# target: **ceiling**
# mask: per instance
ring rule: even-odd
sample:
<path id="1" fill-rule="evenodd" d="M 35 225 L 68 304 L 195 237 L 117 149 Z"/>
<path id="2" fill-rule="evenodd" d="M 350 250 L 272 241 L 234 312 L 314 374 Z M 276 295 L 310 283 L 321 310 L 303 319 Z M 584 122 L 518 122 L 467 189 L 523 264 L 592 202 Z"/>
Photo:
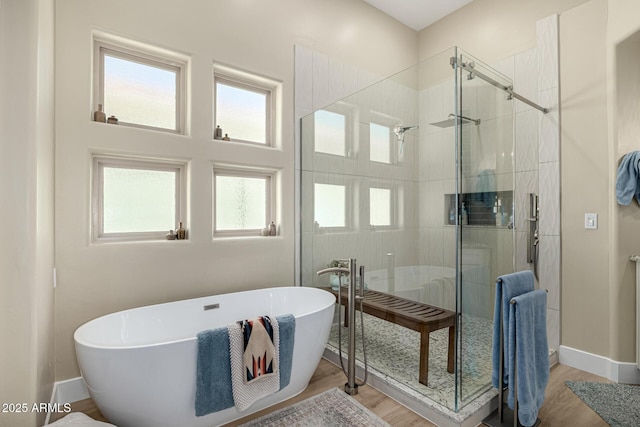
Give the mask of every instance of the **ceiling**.
<path id="1" fill-rule="evenodd" d="M 469 3 L 474 0 L 363 0 L 415 30 L 419 31 L 458 9 L 459 8 Z"/>

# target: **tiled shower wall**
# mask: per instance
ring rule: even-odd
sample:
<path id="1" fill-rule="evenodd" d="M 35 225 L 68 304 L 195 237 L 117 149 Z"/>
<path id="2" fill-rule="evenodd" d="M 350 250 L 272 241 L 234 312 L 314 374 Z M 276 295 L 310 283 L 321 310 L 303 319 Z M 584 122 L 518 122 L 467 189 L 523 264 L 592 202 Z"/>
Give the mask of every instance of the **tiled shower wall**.
<path id="1" fill-rule="evenodd" d="M 558 349 L 560 336 L 560 185 L 559 141 L 558 16 L 553 15 L 537 22 L 537 46 L 492 64 L 495 69 L 514 80 L 514 91 L 551 110 L 546 115 L 519 101 L 515 101 L 515 178 L 516 222 L 515 226 L 516 270 L 533 269 L 526 259 L 529 203 L 528 193 L 539 193 L 540 222 L 539 281 L 537 286 L 548 290 L 547 328 L 550 349 Z M 432 167 L 418 168 L 415 180 L 418 223 L 432 226 L 420 229 L 418 234 L 420 243 L 409 247 L 408 252 L 416 251 L 418 264 L 445 266 L 453 265 L 454 247 L 443 247 L 442 243 L 455 245 L 455 229 L 444 225 L 444 194 L 451 193 L 454 186 L 452 173 L 453 153 L 444 149 L 444 140 L 453 140 L 453 128 L 445 129 L 434 135 L 429 135 L 428 126 L 423 127 L 423 121 L 432 117 L 420 117 L 420 147 L 426 137 L 440 142 L 416 153 L 420 162 L 433 162 Z M 300 119 L 305 116 L 379 80 L 380 77 L 334 60 L 326 55 L 301 46 L 295 46 L 295 101 L 297 154 L 296 169 L 301 170 L 300 147 Z M 331 248 L 349 244 L 353 241 L 346 234 L 331 241 L 331 237 L 314 235 L 314 239 L 303 239 L 304 243 L 318 241 L 311 246 L 300 248 L 300 234 L 314 232 L 299 226 L 296 235 L 296 268 L 299 269 L 300 253 L 305 261 L 302 267 L 304 277 L 310 277 L 314 269 L 323 267 L 325 257 L 330 258 Z M 384 251 L 384 236 L 378 232 L 371 232 L 367 241 L 372 249 L 372 256 L 364 255 L 365 261 L 384 266 L 384 259 L 375 259 Z M 509 271 L 511 260 L 503 257 L 500 261 L 492 259 L 488 288 L 492 288 L 496 275 Z M 440 93 L 441 105 L 428 101 L 428 115 L 453 109 L 453 100 Z M 511 231 L 499 229 L 497 246 L 504 248 L 514 247 Z M 302 207 L 308 220 L 310 209 L 308 201 Z M 296 203 L 296 218 L 301 218 L 301 203 Z M 493 302 L 489 296 L 483 305 L 492 306 Z M 353 253 L 363 249 L 359 247 L 346 248 Z M 404 239 L 403 233 L 398 233 L 391 238 Z M 424 108 L 422 95 L 419 95 L 420 109 Z M 411 265 L 408 253 L 404 265 Z M 300 189 L 300 173 L 295 178 Z M 405 200 L 405 210 L 413 208 Z M 412 180 L 408 177 L 402 177 L 408 183 Z M 480 291 L 480 295 L 491 295 Z M 314 263 L 307 262 L 315 257 Z M 388 88 L 387 94 L 394 92 Z"/>
<path id="2" fill-rule="evenodd" d="M 392 146 L 392 165 L 369 161 L 369 122 L 375 122 L 392 128 L 401 123 L 408 124 L 417 123 L 417 91 L 411 84 L 415 80 L 410 71 L 404 80 L 386 79 L 370 87 L 373 82 L 382 80 L 366 72 L 335 61 L 327 55 L 296 45 L 296 130 L 302 144 L 313 144 L 312 126 L 300 127 L 300 120 L 313 120 L 307 116 L 314 111 L 324 108 L 347 116 L 347 153 L 345 157 L 313 152 L 313 148 L 299 151 L 296 160 L 305 178 L 299 185 L 303 185 L 299 209 L 300 231 L 304 236 L 301 247 L 303 284 L 328 285 L 328 277 L 316 277 L 315 272 L 326 267 L 331 260 L 342 258 L 356 258 L 359 265 L 366 265 L 367 271 L 385 269 L 391 257 L 396 265 L 414 265 L 418 263 L 416 232 L 418 218 L 416 172 L 417 158 L 414 137 L 407 132 L 402 153 L 395 137 Z M 313 182 L 344 185 L 347 189 L 347 212 L 348 226 L 344 229 L 336 230 L 317 228 L 314 223 Z M 398 202 L 394 207 L 395 227 L 375 229 L 369 225 L 369 187 L 391 188 Z"/>
<path id="3" fill-rule="evenodd" d="M 520 101 L 515 101 L 515 144 L 516 160 L 515 164 L 516 214 L 516 270 L 533 269 L 532 264 L 527 263 L 527 237 L 529 210 L 529 193 L 539 194 L 539 231 L 540 237 L 537 288 L 548 289 L 547 312 L 547 330 L 550 349 L 558 350 L 560 341 L 560 163 L 558 28 L 558 15 L 552 15 L 537 22 L 537 46 L 491 65 L 513 80 L 516 92 L 550 110 L 546 115 Z"/>

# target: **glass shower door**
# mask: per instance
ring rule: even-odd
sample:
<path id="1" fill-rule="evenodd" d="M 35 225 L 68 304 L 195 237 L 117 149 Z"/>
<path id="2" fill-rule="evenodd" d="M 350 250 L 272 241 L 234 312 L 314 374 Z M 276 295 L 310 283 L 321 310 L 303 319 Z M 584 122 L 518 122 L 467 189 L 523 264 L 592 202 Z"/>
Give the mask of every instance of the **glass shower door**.
<path id="1" fill-rule="evenodd" d="M 364 282 L 368 289 L 409 301 L 409 306 L 422 305 L 450 311 L 457 320 L 454 373 L 448 370 L 448 327 L 430 332 L 427 381 L 420 381 L 421 333 L 396 320 L 368 314 L 363 315 L 369 371 L 405 394 L 436 403 L 455 412 L 491 387 L 491 343 L 494 285 L 496 276 L 513 271 L 513 232 L 511 228 L 514 184 L 513 110 L 504 93 L 479 77 L 468 78 L 471 68 L 507 86 L 510 81 L 455 47 L 305 116 L 301 121 L 300 204 L 301 209 L 300 278 L 302 285 L 337 289 L 351 279 L 315 275 L 318 270 L 337 265 L 343 258 L 353 258 L 366 267 Z M 326 351 L 334 355 L 346 347 L 346 333 L 336 318 Z M 356 354 L 359 366 L 364 365 L 358 312 Z"/>
<path id="2" fill-rule="evenodd" d="M 491 352 L 495 281 L 499 275 L 513 272 L 515 263 L 513 222 L 514 204 L 514 162 L 515 158 L 513 101 L 508 98 L 506 93 L 489 82 L 493 81 L 505 86 L 512 85 L 511 81 L 475 58 L 458 49 L 457 76 L 457 100 L 458 180 L 460 219 L 458 249 L 458 302 L 459 321 L 458 382 L 457 407 L 461 408 L 490 387 L 492 367 Z"/>

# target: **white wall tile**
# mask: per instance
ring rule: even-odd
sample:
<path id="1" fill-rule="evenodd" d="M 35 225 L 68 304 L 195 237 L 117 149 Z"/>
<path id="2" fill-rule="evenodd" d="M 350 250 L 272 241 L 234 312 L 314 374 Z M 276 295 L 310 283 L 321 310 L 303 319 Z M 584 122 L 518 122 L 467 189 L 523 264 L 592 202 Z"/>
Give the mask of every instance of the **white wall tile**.
<path id="1" fill-rule="evenodd" d="M 539 201 L 540 213 L 540 233 L 543 235 L 560 235 L 560 207 L 559 186 L 560 182 L 559 169 L 559 162 L 540 163 L 539 177 L 540 203 Z"/>
<path id="2" fill-rule="evenodd" d="M 514 60 L 514 56 L 510 56 L 500 60 L 494 63 L 492 66 L 495 70 L 502 74 L 509 79 L 512 80 L 514 79 L 514 66 L 515 68 Z"/>
<path id="3" fill-rule="evenodd" d="M 528 270 L 531 269 L 531 265 L 528 263 L 527 256 L 528 234 L 527 230 L 519 230 L 517 229 L 515 233 L 516 249 L 516 261 L 515 270 L 518 271 Z"/>
<path id="4" fill-rule="evenodd" d="M 558 81 L 559 70 L 558 63 L 558 15 L 554 14 L 537 22 L 536 26 L 537 38 L 537 53 L 539 66 L 538 83 L 538 89 L 543 90 L 559 86 Z"/>
<path id="5" fill-rule="evenodd" d="M 516 229 L 520 230 L 524 232 L 528 231 L 528 223 L 525 218 L 530 217 L 530 210 L 529 193 L 534 193 L 539 194 L 538 179 L 538 170 L 533 171 L 521 172 L 515 173 L 516 187 L 516 216 L 515 220 L 516 224 Z"/>
<path id="6" fill-rule="evenodd" d="M 344 65 L 342 62 L 331 57 L 328 63 L 328 98 L 331 103 L 337 102 L 346 96 L 344 88 Z"/>
<path id="7" fill-rule="evenodd" d="M 312 95 L 312 107 L 313 111 L 323 108 L 331 103 L 329 89 L 329 59 L 327 55 L 314 51 L 312 55 L 312 64 L 313 68 L 312 73 L 312 86 L 313 90 Z"/>
<path id="8" fill-rule="evenodd" d="M 532 101 L 537 103 L 538 93 L 538 68 L 537 53 L 535 48 L 533 48 L 515 55 L 514 91 L 520 95 Z M 516 101 L 516 112 L 521 112 L 533 108 L 520 101 Z"/>
<path id="9" fill-rule="evenodd" d="M 313 54 L 311 50 L 303 46 L 295 45 L 295 118 L 297 120 L 313 112 L 312 101 L 313 87 L 312 83 L 313 67 Z"/>
<path id="10" fill-rule="evenodd" d="M 427 151 L 428 155 L 429 180 L 438 180 L 443 179 L 444 167 L 443 165 L 444 157 L 443 147 L 444 143 L 444 131 L 430 135 Z"/>
<path id="11" fill-rule="evenodd" d="M 358 68 L 350 64 L 343 64 L 343 87 L 345 96 L 349 96 L 361 89 L 358 83 Z"/>
<path id="12" fill-rule="evenodd" d="M 554 87 L 539 92 L 540 105 L 544 107 L 549 108 L 549 112 L 545 114 L 538 112 L 538 125 L 540 141 L 539 152 L 539 161 L 542 163 L 546 162 L 559 161 L 560 157 L 559 107 L 559 92 L 558 87 Z"/>
<path id="13" fill-rule="evenodd" d="M 515 135 L 516 145 L 515 158 L 516 156 L 515 168 L 516 172 L 537 170 L 539 166 L 538 153 L 538 116 L 539 112 L 536 110 L 529 110 L 515 114 Z"/>
<path id="14" fill-rule="evenodd" d="M 538 272 L 540 289 L 548 289 L 547 304 L 548 308 L 560 310 L 560 236 L 541 236 L 539 246 L 539 255 Z"/>
<path id="15" fill-rule="evenodd" d="M 549 350 L 553 349 L 558 350 L 560 345 L 560 312 L 557 310 L 547 309 L 547 335 Z"/>
<path id="16" fill-rule="evenodd" d="M 450 113 L 445 113 L 444 109 L 443 98 L 443 85 L 436 85 L 427 89 L 427 100 L 428 98 L 426 116 L 428 123 L 432 123 L 444 120 L 448 117 L 445 116 Z M 439 128 L 431 126 L 434 128 L 432 132 Z"/>

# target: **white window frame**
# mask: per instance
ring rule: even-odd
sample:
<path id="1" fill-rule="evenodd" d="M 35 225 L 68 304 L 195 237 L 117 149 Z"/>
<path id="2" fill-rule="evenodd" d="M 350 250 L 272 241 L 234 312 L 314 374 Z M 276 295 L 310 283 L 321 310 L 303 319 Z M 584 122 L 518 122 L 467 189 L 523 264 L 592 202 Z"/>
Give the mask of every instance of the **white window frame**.
<path id="1" fill-rule="evenodd" d="M 353 158 L 356 150 L 356 135 L 355 128 L 357 124 L 353 107 L 345 102 L 336 102 L 336 103 L 321 109 L 326 111 L 344 116 L 345 120 L 345 151 L 344 155 L 338 155 L 330 153 L 316 151 L 315 146 L 315 113 L 311 115 L 313 122 L 313 145 L 314 143 L 313 154 L 316 156 L 325 156 L 329 158 Z"/>
<path id="2" fill-rule="evenodd" d="M 355 219 L 355 207 L 356 193 L 354 180 L 344 175 L 336 177 L 329 175 L 314 179 L 313 187 L 314 196 L 312 197 L 313 203 L 313 208 L 312 212 L 314 224 L 316 220 L 315 215 L 315 184 L 336 185 L 345 186 L 345 226 L 323 226 L 319 224 L 320 228 L 314 230 L 317 232 L 327 232 L 332 233 L 347 232 L 356 228 Z"/>
<path id="3" fill-rule="evenodd" d="M 217 84 L 219 82 L 225 85 L 248 91 L 266 95 L 265 106 L 266 134 L 264 143 L 234 138 L 233 132 L 221 125 L 223 134 L 229 134 L 230 142 L 242 143 L 262 147 L 276 147 L 278 144 L 278 140 L 280 132 L 279 128 L 280 112 L 282 106 L 281 83 L 272 79 L 260 76 L 220 64 L 214 64 L 213 81 L 213 123 L 212 136 L 215 136 L 215 130 L 218 124 L 217 115 Z"/>
<path id="4" fill-rule="evenodd" d="M 399 226 L 399 220 L 400 212 L 399 214 L 400 196 L 399 185 L 388 181 L 372 181 L 367 192 L 367 199 L 369 200 L 368 207 L 368 223 L 371 230 L 386 230 L 395 228 Z M 372 188 L 379 189 L 385 189 L 390 190 L 390 225 L 371 225 L 371 208 L 370 191 Z"/>
<path id="5" fill-rule="evenodd" d="M 98 109 L 98 104 L 104 104 L 104 54 L 124 60 L 176 73 L 176 125 L 175 129 L 157 127 L 134 123 L 125 122 L 119 119 L 119 125 L 186 135 L 187 99 L 187 76 L 188 60 L 180 55 L 167 52 L 153 52 L 161 49 L 144 49 L 141 44 L 130 41 L 115 42 L 107 37 L 94 37 L 94 80 L 93 84 L 94 96 L 94 111 Z"/>
<path id="6" fill-rule="evenodd" d="M 92 210 L 91 214 L 92 242 L 101 242 L 134 241 L 159 240 L 166 240 L 166 236 L 169 230 L 160 230 L 155 232 L 104 233 L 104 193 L 104 167 L 115 167 L 120 168 L 176 172 L 176 182 L 175 186 L 176 198 L 176 208 L 175 229 L 181 221 L 183 226 L 187 228 L 187 194 L 186 182 L 187 164 L 182 162 L 153 160 L 120 156 L 92 155 Z"/>
<path id="7" fill-rule="evenodd" d="M 372 120 L 369 124 L 369 161 L 376 164 L 386 165 L 390 165 L 395 163 L 394 149 L 394 139 L 392 135 L 393 127 L 388 126 L 387 124 L 383 124 Z M 372 148 L 371 145 L 371 124 L 385 128 L 389 130 L 388 141 L 388 155 L 389 161 L 387 162 L 371 159 Z"/>
<path id="8" fill-rule="evenodd" d="M 375 165 L 392 165 L 396 164 L 400 161 L 399 156 L 399 151 L 400 145 L 397 138 L 393 134 L 393 129 L 403 121 L 399 118 L 393 117 L 383 113 L 375 112 L 371 112 L 371 118 L 369 125 L 372 123 L 381 126 L 386 127 L 390 129 L 389 150 L 390 150 L 389 157 L 389 163 L 382 162 L 371 159 L 370 133 L 367 143 L 369 148 L 369 156 L 368 160 Z"/>
<path id="9" fill-rule="evenodd" d="M 213 165 L 212 195 L 212 205 L 213 237 L 230 237 L 259 236 L 262 229 L 268 226 L 271 221 L 275 221 L 276 215 L 276 202 L 275 197 L 276 193 L 275 189 L 276 185 L 276 171 L 267 169 L 260 169 L 236 167 L 225 165 Z M 265 202 L 265 218 L 263 227 L 256 229 L 218 230 L 216 223 L 217 214 L 216 199 L 216 176 L 222 176 L 244 178 L 260 178 L 266 180 L 265 189 L 266 193 Z"/>

